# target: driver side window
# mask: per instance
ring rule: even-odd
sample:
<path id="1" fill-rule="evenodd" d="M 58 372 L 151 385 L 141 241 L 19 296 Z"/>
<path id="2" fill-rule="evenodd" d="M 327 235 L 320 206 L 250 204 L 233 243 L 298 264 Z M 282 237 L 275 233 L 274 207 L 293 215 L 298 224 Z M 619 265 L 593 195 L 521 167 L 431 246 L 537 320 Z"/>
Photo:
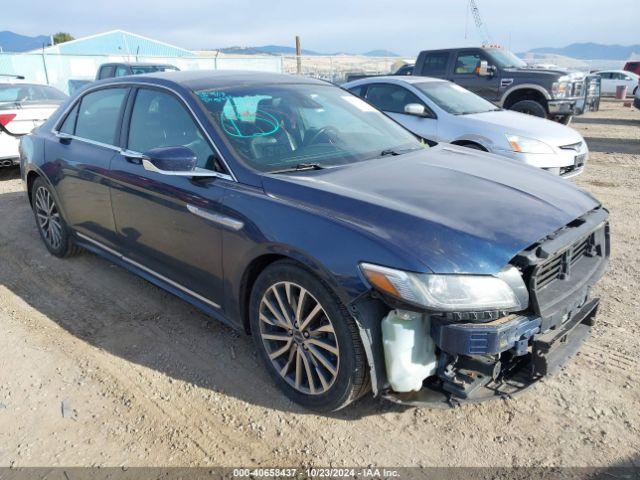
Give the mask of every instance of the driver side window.
<path id="1" fill-rule="evenodd" d="M 179 100 L 172 95 L 158 90 L 146 89 L 140 89 L 136 96 L 129 128 L 128 149 L 136 152 L 143 153 L 154 148 L 182 146 L 189 148 L 196 154 L 198 167 L 216 171 L 216 155 L 191 116 Z"/>
<path id="2" fill-rule="evenodd" d="M 366 97 L 367 101 L 379 109 L 386 112 L 405 114 L 405 105 L 413 103 L 425 105 L 415 94 L 404 88 L 396 85 L 386 84 L 370 85 L 367 89 Z"/>

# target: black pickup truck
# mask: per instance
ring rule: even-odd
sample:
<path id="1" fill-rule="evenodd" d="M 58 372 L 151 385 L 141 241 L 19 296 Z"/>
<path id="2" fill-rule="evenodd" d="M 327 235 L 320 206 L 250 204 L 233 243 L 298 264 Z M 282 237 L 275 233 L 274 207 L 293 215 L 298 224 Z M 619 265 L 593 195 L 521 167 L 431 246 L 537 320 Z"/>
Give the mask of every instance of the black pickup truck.
<path id="1" fill-rule="evenodd" d="M 568 124 L 573 116 L 599 108 L 600 88 L 600 80 L 598 76 L 576 72 L 572 73 L 562 70 L 539 69 L 531 67 L 512 53 L 500 48 L 481 47 L 422 51 L 419 55 L 412 74 L 446 79 L 474 92 L 501 107 L 559 121 Z"/>

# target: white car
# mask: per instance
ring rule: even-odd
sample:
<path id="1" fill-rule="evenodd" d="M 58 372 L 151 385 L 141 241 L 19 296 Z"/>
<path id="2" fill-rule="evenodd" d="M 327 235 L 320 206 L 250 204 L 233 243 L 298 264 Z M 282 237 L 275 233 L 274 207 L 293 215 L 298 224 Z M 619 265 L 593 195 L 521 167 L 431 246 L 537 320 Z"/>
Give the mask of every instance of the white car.
<path id="1" fill-rule="evenodd" d="M 521 113 L 502 109 L 454 83 L 436 78 L 414 76 L 410 77 L 372 77 L 348 83 L 342 86 L 384 112 L 408 129 L 422 138 L 436 142 L 446 142 L 477 149 L 508 157 L 549 171 L 564 177 L 576 176 L 581 173 L 588 158 L 588 149 L 583 137 L 571 128 L 552 121 Z"/>
<path id="2" fill-rule="evenodd" d="M 638 88 L 640 80 L 640 76 L 632 72 L 621 70 L 608 70 L 596 72 L 601 78 L 601 93 L 607 95 L 615 95 L 618 86 L 627 85 L 627 95 L 634 96 Z"/>
<path id="3" fill-rule="evenodd" d="M 67 95 L 53 87 L 37 84 L 22 82 L 14 83 L 0 83 L 0 167 L 8 167 L 19 163 L 19 137 L 30 132 L 34 128 L 42 124 L 66 99 Z"/>

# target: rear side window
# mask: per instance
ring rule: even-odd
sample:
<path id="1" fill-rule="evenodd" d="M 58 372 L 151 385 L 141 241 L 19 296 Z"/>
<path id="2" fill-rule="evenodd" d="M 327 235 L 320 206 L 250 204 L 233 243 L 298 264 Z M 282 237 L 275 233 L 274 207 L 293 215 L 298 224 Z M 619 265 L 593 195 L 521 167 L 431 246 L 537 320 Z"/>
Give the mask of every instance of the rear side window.
<path id="1" fill-rule="evenodd" d="M 116 68 L 115 72 L 115 76 L 117 77 L 129 75 L 129 72 L 127 67 L 120 65 Z"/>
<path id="2" fill-rule="evenodd" d="M 363 86 L 357 86 L 355 87 L 349 89 L 349 90 L 351 93 L 360 97 L 363 97 Z"/>
<path id="3" fill-rule="evenodd" d="M 421 73 L 425 76 L 435 76 L 444 75 L 447 73 L 446 69 L 449 56 L 449 52 L 441 52 L 437 53 L 426 54 L 424 60 Z"/>
<path id="4" fill-rule="evenodd" d="M 107 65 L 109 66 L 104 66 L 101 68 L 99 78 L 101 79 L 110 78 L 114 76 L 114 74 L 115 66 L 111 65 Z"/>
<path id="5" fill-rule="evenodd" d="M 367 101 L 381 110 L 393 113 L 404 113 L 404 109 L 406 105 L 411 103 L 424 104 L 415 94 L 404 88 L 396 85 L 386 84 L 377 84 L 368 86 L 367 93 Z"/>
<path id="6" fill-rule="evenodd" d="M 93 92 L 85 95 L 81 101 L 80 107 L 78 112 L 75 133 L 76 136 L 110 145 L 115 143 L 116 130 L 119 122 L 122 107 L 127 91 L 125 88 L 110 88 Z"/>
<path id="7" fill-rule="evenodd" d="M 128 141 L 128 148 L 133 151 L 143 153 L 154 148 L 178 146 L 184 146 L 189 148 L 197 155 L 197 166 L 211 170 L 215 170 L 215 155 L 209 144 L 191 116 L 180 101 L 170 94 L 156 90 L 146 89 L 140 89 L 137 94 L 131 117 Z"/>

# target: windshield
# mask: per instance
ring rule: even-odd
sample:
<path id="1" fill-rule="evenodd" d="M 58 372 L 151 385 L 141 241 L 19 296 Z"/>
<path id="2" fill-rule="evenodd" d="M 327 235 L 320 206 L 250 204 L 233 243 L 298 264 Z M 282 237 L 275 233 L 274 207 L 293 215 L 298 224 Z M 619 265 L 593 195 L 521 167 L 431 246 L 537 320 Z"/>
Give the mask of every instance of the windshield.
<path id="1" fill-rule="evenodd" d="M 495 105 L 473 93 L 453 83 L 447 82 L 426 82 L 422 83 L 415 83 L 412 85 L 421 91 L 438 106 L 450 114 L 461 115 L 500 110 Z"/>
<path id="2" fill-rule="evenodd" d="M 180 70 L 177 67 L 169 65 L 149 65 L 139 66 L 141 65 L 136 66 L 132 65 L 131 68 L 133 74 L 140 74 L 160 72 L 171 71 L 176 71 Z"/>
<path id="3" fill-rule="evenodd" d="M 0 85 L 0 103 L 10 102 L 11 103 L 23 103 L 27 102 L 36 103 L 62 103 L 67 97 L 64 93 L 52 87 L 42 85 L 24 84 L 14 84 L 10 85 Z"/>
<path id="4" fill-rule="evenodd" d="M 338 88 L 329 85 L 275 84 L 217 90 L 205 90 L 195 92 L 210 114 L 214 124 L 226 142 L 241 159 L 257 170 L 265 172 L 274 172 L 308 165 L 323 168 L 347 164 L 391 154 L 397 154 L 424 147 L 416 137 L 362 100 Z"/>
<path id="5" fill-rule="evenodd" d="M 522 60 L 512 53 L 512 52 L 499 49 L 490 49 L 488 51 L 490 55 L 498 65 L 502 68 L 527 68 L 527 63 Z"/>

